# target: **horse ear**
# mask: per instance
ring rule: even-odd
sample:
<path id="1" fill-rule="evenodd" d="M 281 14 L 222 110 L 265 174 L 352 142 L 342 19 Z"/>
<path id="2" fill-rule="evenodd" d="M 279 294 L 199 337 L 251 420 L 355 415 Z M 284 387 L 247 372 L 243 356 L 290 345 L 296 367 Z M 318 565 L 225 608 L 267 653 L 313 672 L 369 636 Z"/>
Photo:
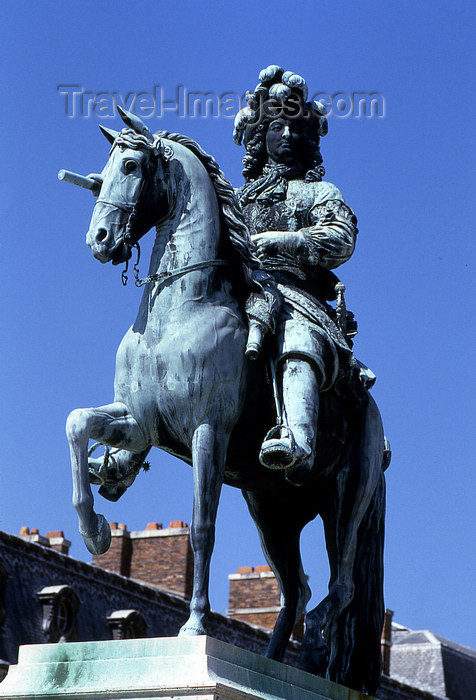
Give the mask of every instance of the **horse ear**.
<path id="1" fill-rule="evenodd" d="M 152 132 L 150 130 L 140 118 L 124 109 L 118 105 L 117 108 L 119 114 L 126 125 L 134 130 L 138 133 L 146 137 L 149 141 L 153 141 L 154 139 Z"/>
<path id="2" fill-rule="evenodd" d="M 120 132 L 108 128 L 101 125 L 99 125 L 99 127 L 101 131 L 110 143 L 113 144 L 115 140 L 120 133 Z"/>

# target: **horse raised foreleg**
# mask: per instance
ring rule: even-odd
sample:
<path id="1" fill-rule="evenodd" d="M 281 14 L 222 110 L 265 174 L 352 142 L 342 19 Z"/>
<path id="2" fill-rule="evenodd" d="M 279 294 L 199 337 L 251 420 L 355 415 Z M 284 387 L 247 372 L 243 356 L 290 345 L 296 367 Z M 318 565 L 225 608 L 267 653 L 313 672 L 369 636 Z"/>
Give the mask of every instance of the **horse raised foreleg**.
<path id="1" fill-rule="evenodd" d="M 209 595 L 209 569 L 215 538 L 215 521 L 223 479 L 225 457 L 228 440 L 226 436 L 217 432 L 209 424 L 203 424 L 195 430 L 192 445 L 194 484 L 193 512 L 191 528 L 191 545 L 194 556 L 194 571 L 193 588 L 189 618 L 180 630 L 179 635 L 196 635 L 205 634 L 205 622 L 210 610 Z"/>
<path id="2" fill-rule="evenodd" d="M 73 504 L 78 514 L 80 531 L 89 551 L 94 554 L 104 553 L 109 547 L 111 535 L 109 526 L 104 517 L 94 512 L 94 500 L 89 481 L 88 462 L 88 441 L 92 439 L 113 447 L 117 447 L 136 452 L 144 451 L 148 447 L 146 439 L 137 423 L 124 404 L 117 402 L 97 408 L 76 409 L 68 417 L 66 427 L 67 436 L 70 446 L 73 483 Z"/>

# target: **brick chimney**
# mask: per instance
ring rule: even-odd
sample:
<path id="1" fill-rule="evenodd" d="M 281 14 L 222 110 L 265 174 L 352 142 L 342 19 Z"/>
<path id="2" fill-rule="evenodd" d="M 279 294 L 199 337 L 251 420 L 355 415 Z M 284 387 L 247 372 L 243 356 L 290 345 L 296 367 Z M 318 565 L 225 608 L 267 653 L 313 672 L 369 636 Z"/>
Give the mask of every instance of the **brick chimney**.
<path id="1" fill-rule="evenodd" d="M 270 567 L 266 565 L 255 566 L 238 567 L 237 573 L 228 575 L 230 584 L 228 616 L 265 629 L 272 630 L 275 624 L 281 608 L 279 585 L 275 576 Z M 303 618 L 297 622 L 293 634 L 294 639 L 302 639 L 303 633 Z"/>
<path id="2" fill-rule="evenodd" d="M 191 598 L 193 582 L 193 556 L 189 539 L 189 526 L 181 521 L 172 521 L 167 529 L 163 529 L 162 524 L 154 522 L 148 524 L 145 530 L 128 532 L 126 526 L 111 522 L 111 547 L 105 554 L 93 556 L 93 563 L 102 568 L 152 585 L 185 598 Z"/>
<path id="3" fill-rule="evenodd" d="M 71 544 L 69 540 L 65 539 L 63 531 L 50 531 L 44 536 L 40 535 L 38 528 L 30 528 L 27 526 L 23 526 L 20 530 L 19 535 L 23 540 L 41 545 L 47 547 L 64 554 L 68 555 Z"/>
<path id="4" fill-rule="evenodd" d="M 50 548 L 60 553 L 67 555 L 69 554 L 69 550 L 71 546 L 71 542 L 64 537 L 64 532 L 60 530 L 54 531 L 47 532 L 46 537 L 49 541 Z"/>
<path id="5" fill-rule="evenodd" d="M 39 529 L 35 528 L 31 528 L 24 526 L 20 530 L 19 536 L 26 541 L 42 545 L 42 546 L 49 547 L 50 545 L 49 540 L 45 537 L 39 534 Z"/>
<path id="6" fill-rule="evenodd" d="M 392 620 L 394 612 L 388 609 L 385 609 L 384 623 L 382 631 L 381 642 L 382 668 L 382 674 L 389 676 L 390 674 L 391 647 L 392 641 Z"/>
<path id="7" fill-rule="evenodd" d="M 93 555 L 93 564 L 94 564 L 106 570 L 128 577 L 130 573 L 131 545 L 130 534 L 127 530 L 127 526 L 116 522 L 110 522 L 111 534 L 111 545 L 107 552 L 101 555 Z"/>
<path id="8" fill-rule="evenodd" d="M 130 573 L 130 577 L 139 580 L 155 585 L 166 591 L 174 593 L 186 598 L 191 598 L 193 583 L 193 556 L 190 543 L 188 525 L 181 521 L 172 521 L 167 529 L 163 529 L 160 523 L 149 523 L 144 531 L 130 532 L 132 551 Z"/>
<path id="9" fill-rule="evenodd" d="M 63 531 L 50 531 L 44 536 L 40 535 L 38 528 L 30 528 L 27 526 L 23 526 L 20 530 L 19 535 L 23 540 L 41 545 L 47 547 L 64 554 L 68 555 L 71 544 L 69 540 L 65 539 Z"/>

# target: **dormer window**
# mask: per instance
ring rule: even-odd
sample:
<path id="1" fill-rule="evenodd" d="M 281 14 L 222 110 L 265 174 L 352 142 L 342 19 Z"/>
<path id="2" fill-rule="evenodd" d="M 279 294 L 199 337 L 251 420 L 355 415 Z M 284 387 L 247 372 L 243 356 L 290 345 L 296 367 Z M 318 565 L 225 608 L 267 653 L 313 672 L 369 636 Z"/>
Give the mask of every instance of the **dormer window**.
<path id="1" fill-rule="evenodd" d="M 136 610 L 117 610 L 112 613 L 106 618 L 112 633 L 113 640 L 125 639 L 142 638 L 146 636 L 147 624 L 143 616 Z"/>
<path id="2" fill-rule="evenodd" d="M 80 600 L 72 588 L 66 585 L 59 585 L 45 587 L 40 591 L 37 594 L 43 609 L 43 615 L 42 628 L 46 637 L 49 642 L 66 642 L 74 639 L 76 627 L 76 619 L 80 604 Z"/>

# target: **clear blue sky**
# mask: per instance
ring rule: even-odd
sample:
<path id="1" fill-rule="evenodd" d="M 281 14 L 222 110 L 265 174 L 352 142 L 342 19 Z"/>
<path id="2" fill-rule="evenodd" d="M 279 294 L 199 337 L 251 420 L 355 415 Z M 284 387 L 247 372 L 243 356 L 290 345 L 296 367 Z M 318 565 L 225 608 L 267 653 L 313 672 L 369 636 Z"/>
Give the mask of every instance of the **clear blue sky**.
<path id="1" fill-rule="evenodd" d="M 304 75 L 312 92 L 380 92 L 387 102 L 385 118 L 330 118 L 329 134 L 321 144 L 328 180 L 336 184 L 359 218 L 360 235 L 354 256 L 340 271 L 348 291 L 346 300 L 360 322 L 355 353 L 379 376 L 374 391 L 394 453 L 389 471 L 385 585 L 387 606 L 395 611 L 395 620 L 413 628 L 424 628 L 475 648 L 475 424 L 474 339 L 475 211 L 470 97 L 475 86 L 469 59 L 474 23 L 472 3 L 347 1 L 273 2 L 102 2 L 30 2 L 1 3 L 2 129 L 2 269 L 0 275 L 2 303 L 2 381 L 0 529 L 17 534 L 22 525 L 48 530 L 62 529 L 73 542 L 72 555 L 89 561 L 71 504 L 71 480 L 64 422 L 71 409 L 111 401 L 116 348 L 135 315 L 141 292 L 132 285 L 122 288 L 119 270 L 96 262 L 84 242 L 94 201 L 89 193 L 56 180 L 59 167 L 85 173 L 103 169 L 109 148 L 97 127 L 99 122 L 119 129 L 118 119 L 97 116 L 68 118 L 58 85 L 81 85 L 87 92 L 150 92 L 160 84 L 167 99 L 173 99 L 178 84 L 192 91 L 239 92 L 255 87 L 259 70 L 273 62 Z M 191 469 L 155 450 L 152 467 L 116 505 L 96 498 L 97 510 L 133 529 L 143 529 L 148 521 L 190 520 L 192 492 Z M 264 563 L 257 537 L 239 493 L 226 487 L 221 501 L 216 549 L 212 569 L 212 606 L 221 613 L 227 609 L 228 575 L 239 566 Z M 232 143 L 230 118 L 180 118 L 173 112 L 148 121 L 152 129 L 164 128 L 188 134 L 214 155 L 234 185 L 241 184 L 241 150 Z M 303 534 L 304 561 L 316 603 L 325 595 L 328 573 L 320 524 L 313 524 Z"/>

